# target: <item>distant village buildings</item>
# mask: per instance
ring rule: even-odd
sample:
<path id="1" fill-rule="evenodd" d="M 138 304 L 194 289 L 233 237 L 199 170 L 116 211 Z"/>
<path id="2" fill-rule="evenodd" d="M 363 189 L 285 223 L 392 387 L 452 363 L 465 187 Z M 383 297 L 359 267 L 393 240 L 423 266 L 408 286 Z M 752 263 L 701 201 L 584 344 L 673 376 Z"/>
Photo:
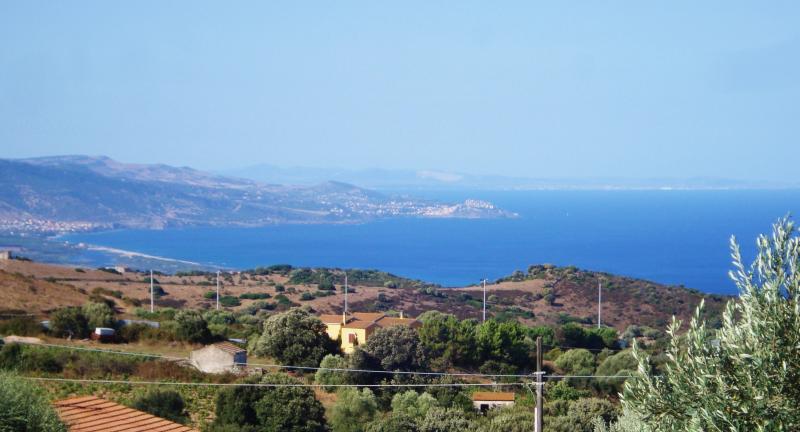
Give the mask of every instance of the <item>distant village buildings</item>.
<path id="1" fill-rule="evenodd" d="M 320 320 L 326 325 L 328 334 L 331 339 L 341 339 L 341 349 L 346 353 L 352 353 L 356 347 L 365 343 L 372 334 L 380 328 L 384 328 L 401 325 L 417 328 L 421 326 L 421 322 L 412 318 L 405 318 L 401 312 L 400 317 L 391 317 L 381 313 L 375 313 L 355 312 L 348 315 L 325 314 L 320 316 Z"/>
<path id="2" fill-rule="evenodd" d="M 247 351 L 229 342 L 220 342 L 195 350 L 190 353 L 190 363 L 202 372 L 211 373 L 216 373 L 235 372 L 246 367 L 247 359 Z"/>
<path id="3" fill-rule="evenodd" d="M 511 392 L 475 392 L 472 396 L 473 404 L 474 408 L 479 411 L 484 413 L 493 408 L 514 405 L 515 401 L 515 393 Z"/>

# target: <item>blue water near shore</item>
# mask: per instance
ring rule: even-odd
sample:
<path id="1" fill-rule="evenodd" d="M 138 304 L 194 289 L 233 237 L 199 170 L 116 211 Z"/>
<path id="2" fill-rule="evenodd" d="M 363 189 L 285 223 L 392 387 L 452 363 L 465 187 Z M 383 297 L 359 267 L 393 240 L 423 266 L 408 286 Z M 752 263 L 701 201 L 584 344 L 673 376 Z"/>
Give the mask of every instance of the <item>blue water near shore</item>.
<path id="1" fill-rule="evenodd" d="M 435 219 L 395 219 L 352 225 L 287 225 L 258 228 L 216 228 L 172 229 L 160 231 L 124 230 L 67 236 L 65 240 L 88 243 L 165 257 L 212 264 L 230 268 L 250 268 L 261 265 L 288 263 L 298 266 L 326 266 L 346 268 L 373 268 L 449 286 L 477 283 L 482 278 L 496 279 L 536 262 L 569 265 L 699 289 L 706 292 L 731 294 L 737 291 L 726 275 L 730 267 L 729 238 L 735 234 L 742 244 L 746 258 L 752 258 L 756 235 L 768 232 L 773 222 L 783 215 L 800 212 L 800 190 L 781 191 L 557 191 L 424 193 L 427 197 L 453 201 L 468 198 L 486 199 L 521 216 L 516 219 L 478 220 Z"/>

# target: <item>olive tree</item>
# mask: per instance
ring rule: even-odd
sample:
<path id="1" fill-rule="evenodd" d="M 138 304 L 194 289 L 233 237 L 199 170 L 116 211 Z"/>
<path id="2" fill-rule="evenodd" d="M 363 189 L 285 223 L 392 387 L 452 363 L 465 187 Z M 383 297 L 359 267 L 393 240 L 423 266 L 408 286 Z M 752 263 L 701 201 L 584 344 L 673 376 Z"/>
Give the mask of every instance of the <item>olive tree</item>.
<path id="1" fill-rule="evenodd" d="M 634 354 L 639 361 L 637 374 L 626 383 L 622 401 L 624 408 L 639 416 L 654 431 L 800 431 L 800 292 L 800 240 L 790 219 L 784 218 L 774 224 L 772 236 L 760 235 L 757 240 L 757 255 L 751 266 L 744 265 L 736 238 L 730 239 L 734 268 L 729 274 L 741 292 L 739 298 L 729 303 L 723 313 L 722 326 L 719 330 L 710 329 L 702 319 L 702 304 L 697 310 L 685 335 L 679 336 L 680 322 L 674 320 L 667 331 L 671 341 L 662 375 L 654 375 L 646 356 L 634 346 Z"/>

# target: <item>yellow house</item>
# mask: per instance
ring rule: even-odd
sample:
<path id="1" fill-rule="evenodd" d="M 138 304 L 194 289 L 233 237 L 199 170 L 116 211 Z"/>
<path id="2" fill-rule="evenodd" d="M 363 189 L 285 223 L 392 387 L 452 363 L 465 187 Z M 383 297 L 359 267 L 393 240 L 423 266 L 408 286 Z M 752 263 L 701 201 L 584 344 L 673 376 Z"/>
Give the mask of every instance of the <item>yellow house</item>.
<path id="1" fill-rule="evenodd" d="M 399 325 L 405 325 L 415 328 L 419 327 L 421 324 L 418 320 L 401 316 L 399 318 L 393 317 L 389 317 L 382 313 L 370 313 L 356 312 L 349 315 L 321 315 L 320 319 L 326 325 L 328 335 L 333 339 L 340 339 L 342 350 L 346 353 L 350 353 L 354 351 L 357 346 L 364 344 L 373 333 L 379 329 Z"/>

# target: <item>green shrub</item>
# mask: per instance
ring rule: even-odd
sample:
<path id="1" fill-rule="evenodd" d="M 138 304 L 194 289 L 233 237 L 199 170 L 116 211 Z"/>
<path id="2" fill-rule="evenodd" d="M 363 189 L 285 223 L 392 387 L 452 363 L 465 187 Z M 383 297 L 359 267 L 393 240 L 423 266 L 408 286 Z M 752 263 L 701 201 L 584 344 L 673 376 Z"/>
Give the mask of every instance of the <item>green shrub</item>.
<path id="1" fill-rule="evenodd" d="M 318 284 L 318 289 L 322 291 L 333 291 L 336 289 L 334 283 L 329 280 L 324 280 Z"/>
<path id="2" fill-rule="evenodd" d="M 349 388 L 342 388 L 337 393 L 337 401 L 330 412 L 330 423 L 334 432 L 359 432 L 363 431 L 364 425 L 373 420 L 377 411 L 377 404 L 376 399 L 372 391 L 367 388 L 360 390 Z"/>
<path id="3" fill-rule="evenodd" d="M 82 339 L 88 337 L 90 332 L 88 325 L 88 321 L 82 312 L 80 308 L 74 307 L 66 307 L 55 311 L 51 316 L 50 325 L 50 331 L 54 336 L 59 337 Z"/>
<path id="4" fill-rule="evenodd" d="M 267 293 L 244 293 L 239 296 L 240 299 L 248 299 L 253 300 L 266 299 L 271 298 L 271 295 Z"/>
<path id="5" fill-rule="evenodd" d="M 233 307 L 240 306 L 241 304 L 240 300 L 236 297 L 227 295 L 223 296 L 222 295 L 219 299 L 220 304 L 224 307 Z"/>
<path id="6" fill-rule="evenodd" d="M 316 298 L 312 293 L 308 292 L 303 292 L 300 297 L 300 300 L 303 301 L 307 301 L 312 300 Z"/>
<path id="7" fill-rule="evenodd" d="M 43 329 L 41 324 L 32 316 L 19 316 L 21 317 L 16 317 L 6 320 L 0 320 L 0 335 L 34 336 L 42 333 Z"/>
<path id="8" fill-rule="evenodd" d="M 173 390 L 163 390 L 155 389 L 137 397 L 132 404 L 132 408 L 149 413 L 156 416 L 179 423 L 187 423 L 189 419 L 185 410 L 185 406 L 184 401 L 180 394 Z"/>
<path id="9" fill-rule="evenodd" d="M 315 383 L 329 387 L 323 387 L 324 391 L 333 392 L 337 389 L 336 385 L 346 384 L 350 382 L 349 372 L 336 370 L 326 370 L 329 369 L 347 369 L 348 365 L 345 358 L 336 354 L 327 354 L 322 360 L 320 364 L 320 369 L 315 374 Z"/>
<path id="10" fill-rule="evenodd" d="M 337 344 L 328 336 L 326 326 L 316 317 L 300 309 L 293 309 L 286 312 L 271 316 L 265 321 L 262 334 L 257 341 L 253 350 L 256 355 L 265 355 L 279 360 L 284 364 L 317 367 L 325 355 L 338 352 Z"/>
<path id="11" fill-rule="evenodd" d="M 56 412 L 41 389 L 34 385 L 31 381 L 25 380 L 12 373 L 0 372 L 0 423 L 0 431 L 41 432 L 66 432 L 67 428 L 60 420 Z"/>
<path id="12" fill-rule="evenodd" d="M 199 343 L 210 341 L 211 335 L 206 322 L 198 311 L 182 311 L 177 314 L 175 318 L 177 325 L 177 329 L 176 336 L 181 340 L 197 343 Z"/>
<path id="13" fill-rule="evenodd" d="M 82 314 L 86 317 L 89 328 L 91 330 L 98 327 L 108 327 L 112 328 L 115 326 L 116 322 L 113 309 L 104 303 L 90 302 L 82 306 Z"/>

